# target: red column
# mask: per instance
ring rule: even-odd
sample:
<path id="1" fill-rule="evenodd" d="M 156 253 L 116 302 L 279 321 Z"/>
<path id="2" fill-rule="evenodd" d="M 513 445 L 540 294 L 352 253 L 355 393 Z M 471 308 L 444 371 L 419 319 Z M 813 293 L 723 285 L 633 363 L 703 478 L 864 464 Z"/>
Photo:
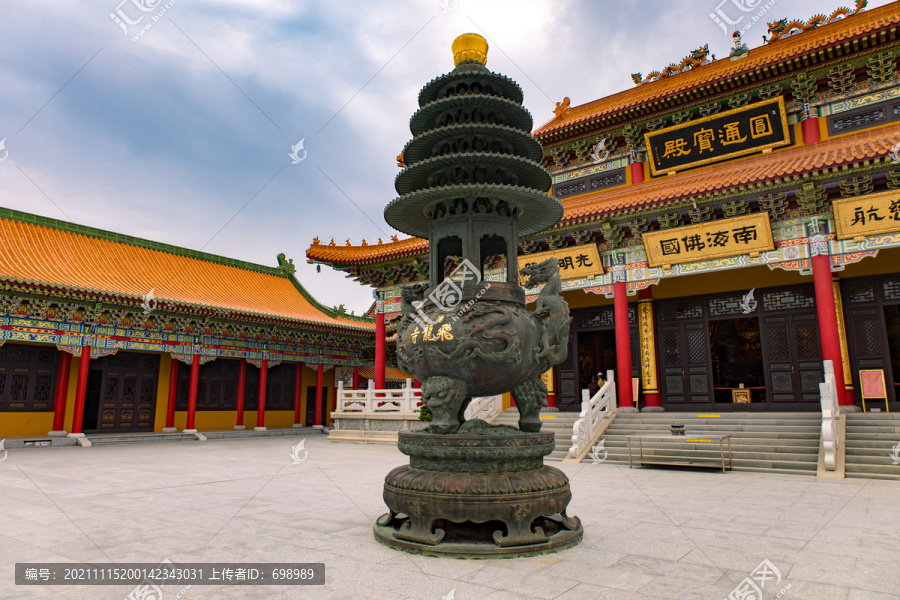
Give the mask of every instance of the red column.
<path id="1" fill-rule="evenodd" d="M 510 408 L 516 408 L 517 406 L 514 398 L 512 393 L 510 391 Z"/>
<path id="2" fill-rule="evenodd" d="M 244 420 L 244 406 L 245 398 L 246 376 L 246 369 L 247 363 L 245 358 L 240 359 L 238 378 L 236 406 L 236 425 L 233 429 L 241 430 L 245 429 Z"/>
<path id="3" fill-rule="evenodd" d="M 261 362 L 260 371 L 258 400 L 257 425 L 254 430 L 261 431 L 266 430 L 265 423 L 265 407 L 266 391 L 267 369 L 268 367 L 266 358 L 263 358 Z"/>
<path id="4" fill-rule="evenodd" d="M 359 389 L 359 368 L 358 366 L 354 366 L 353 371 L 353 388 L 354 390 Z"/>
<path id="5" fill-rule="evenodd" d="M 819 125 L 818 108 L 811 108 L 806 104 L 801 114 L 801 128 L 804 145 L 820 142 L 821 136 Z"/>
<path id="6" fill-rule="evenodd" d="M 83 437 L 82 429 L 86 389 L 91 351 L 90 346 L 83 345 L 80 357 L 73 421 L 72 431 L 68 437 Z"/>
<path id="7" fill-rule="evenodd" d="M 317 367 L 316 399 L 315 410 L 315 421 L 314 426 L 321 428 L 322 426 L 322 403 L 323 381 L 324 365 L 320 363 Z"/>
<path id="8" fill-rule="evenodd" d="M 177 396 L 177 390 L 179 367 L 180 361 L 173 359 L 171 362 L 168 398 L 166 422 L 163 432 L 175 432 L 177 429 L 174 424 L 174 420 Z"/>
<path id="9" fill-rule="evenodd" d="M 550 378 L 552 389 L 547 396 L 547 408 L 557 408 L 556 385 L 556 365 L 551 370 Z"/>
<path id="10" fill-rule="evenodd" d="M 642 156 L 638 152 L 633 152 L 631 158 L 631 163 L 630 167 L 631 171 L 631 180 L 632 184 L 638 184 L 644 182 L 644 172 Z"/>
<path id="11" fill-rule="evenodd" d="M 616 341 L 617 370 L 616 377 L 618 381 L 619 409 L 625 409 L 636 410 L 633 401 L 632 369 L 630 327 L 629 321 L 627 291 L 626 282 L 617 280 L 613 285 L 614 289 L 614 306 Z"/>
<path id="12" fill-rule="evenodd" d="M 302 395 L 301 391 L 302 379 L 302 373 L 303 363 L 297 362 L 295 366 L 294 397 L 294 418 L 293 427 L 302 427 L 301 420 L 301 405 Z"/>
<path id="13" fill-rule="evenodd" d="M 189 391 L 187 420 L 185 432 L 190 433 L 196 433 L 195 422 L 197 391 L 199 377 L 200 353 L 194 353 L 192 359 Z"/>
<path id="14" fill-rule="evenodd" d="M 64 436 L 66 433 L 63 428 L 67 401 L 67 396 L 71 358 L 71 354 L 65 351 L 61 351 L 59 359 L 57 382 L 55 393 L 54 415 L 52 430 L 48 435 L 57 436 Z"/>
<path id="15" fill-rule="evenodd" d="M 830 264 L 830 256 L 826 254 L 819 254 L 811 258 L 816 296 L 816 302 L 823 359 L 832 361 L 834 367 L 835 383 L 840 406 L 846 406 L 855 405 L 855 399 L 852 391 L 847 392 L 845 385 L 835 303 Z"/>
<path id="16" fill-rule="evenodd" d="M 385 389 L 386 334 L 383 301 L 379 298 L 376 305 L 376 346 L 375 351 L 376 355 L 375 376 L 375 388 L 381 390 Z"/>

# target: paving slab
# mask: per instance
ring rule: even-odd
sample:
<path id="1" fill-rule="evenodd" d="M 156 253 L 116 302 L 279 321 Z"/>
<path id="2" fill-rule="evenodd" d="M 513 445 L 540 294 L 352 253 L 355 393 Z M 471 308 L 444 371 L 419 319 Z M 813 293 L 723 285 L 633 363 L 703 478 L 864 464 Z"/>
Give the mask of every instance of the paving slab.
<path id="1" fill-rule="evenodd" d="M 325 436 L 311 435 L 306 439 L 307 459 L 294 465 L 289 454 L 298 437 L 269 437 L 211 440 L 202 444 L 157 444 L 12 450 L 0 470 L 0 599 L 42 600 L 46 598 L 124 600 L 133 588 L 118 586 L 17 587 L 13 583 L 14 562 L 208 562 L 324 562 L 326 586 L 193 586 L 185 590 L 167 587 L 163 600 L 422 599 L 488 600 L 577 599 L 640 600 L 721 600 L 768 559 L 782 578 L 763 588 L 768 598 L 789 584 L 784 600 L 900 600 L 900 575 L 884 566 L 900 564 L 900 516 L 895 509 L 900 482 L 811 478 L 780 474 L 634 469 L 614 464 L 554 464 L 570 476 L 573 496 L 569 512 L 583 519 L 586 534 L 582 545 L 559 553 L 526 559 L 460 560 L 413 556 L 380 546 L 372 536 L 372 522 L 386 510 L 381 496 L 384 475 L 407 460 L 392 446 L 328 444 Z"/>

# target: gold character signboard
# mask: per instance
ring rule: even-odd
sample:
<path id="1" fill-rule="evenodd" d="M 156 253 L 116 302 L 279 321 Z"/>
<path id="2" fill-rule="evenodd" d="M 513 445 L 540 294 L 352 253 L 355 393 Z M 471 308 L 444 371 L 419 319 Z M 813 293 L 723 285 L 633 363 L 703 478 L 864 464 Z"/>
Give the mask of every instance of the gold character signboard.
<path id="1" fill-rule="evenodd" d="M 644 134 L 651 171 L 654 176 L 671 172 L 680 171 L 749 154 L 756 153 L 791 144 L 790 131 L 783 97 L 756 103 L 678 125 Z"/>
<path id="2" fill-rule="evenodd" d="M 900 189 L 886 192 L 876 193 L 838 200 L 833 202 L 837 235 L 838 239 L 854 238 L 893 232 L 900 230 Z"/>
<path id="3" fill-rule="evenodd" d="M 653 232 L 643 234 L 643 240 L 648 259 L 649 265 L 653 267 L 773 250 L 774 245 L 769 217 L 769 214 L 764 212 Z"/>
<path id="4" fill-rule="evenodd" d="M 596 244 L 589 245 L 570 247 L 545 252 L 526 255 L 519 258 L 519 267 L 523 268 L 529 265 L 538 264 L 552 257 L 557 259 L 559 267 L 559 273 L 562 280 L 586 277 L 591 277 L 604 274 Z M 522 284 L 526 280 L 522 279 Z"/>

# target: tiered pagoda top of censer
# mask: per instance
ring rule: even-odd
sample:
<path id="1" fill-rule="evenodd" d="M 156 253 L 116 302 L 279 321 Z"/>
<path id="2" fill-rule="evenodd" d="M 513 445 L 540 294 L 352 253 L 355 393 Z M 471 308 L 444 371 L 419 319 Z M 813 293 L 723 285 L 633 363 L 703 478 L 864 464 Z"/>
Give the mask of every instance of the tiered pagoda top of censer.
<path id="1" fill-rule="evenodd" d="M 401 163 L 406 167 L 397 177 L 395 186 L 400 196 L 385 208 L 385 219 L 393 227 L 408 234 L 429 239 L 432 245 L 432 265 L 443 265 L 447 256 L 461 257 L 480 267 L 488 256 L 503 254 L 507 261 L 507 281 L 516 281 L 516 252 L 519 236 L 533 234 L 555 225 L 563 216 L 562 204 L 548 194 L 551 184 L 550 174 L 539 164 L 542 156 L 541 146 L 530 134 L 533 124 L 530 113 L 522 106 L 523 92 L 513 80 L 485 69 L 488 45 L 484 38 L 475 34 L 464 34 L 455 40 L 452 47 L 456 69 L 429 82 L 419 93 L 419 109 L 409 121 L 413 137 L 401 154 Z M 434 286 L 443 279 L 442 269 L 432 269 L 431 282 Z"/>

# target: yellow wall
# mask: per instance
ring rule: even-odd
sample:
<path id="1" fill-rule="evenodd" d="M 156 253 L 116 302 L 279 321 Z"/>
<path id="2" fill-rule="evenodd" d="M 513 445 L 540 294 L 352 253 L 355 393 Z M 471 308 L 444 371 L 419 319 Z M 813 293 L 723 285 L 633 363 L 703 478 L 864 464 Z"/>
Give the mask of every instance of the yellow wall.
<path id="1" fill-rule="evenodd" d="M 794 142 L 793 146 L 800 146 L 804 145 L 803 135 L 802 130 L 802 126 L 801 122 L 797 122 L 792 126 L 793 128 Z M 791 145 L 787 147 L 792 147 Z"/>
<path id="2" fill-rule="evenodd" d="M 880 249 L 876 258 L 869 257 L 862 259 L 860 262 L 846 265 L 844 271 L 833 273 L 843 279 L 858 277 L 862 277 L 894 273 L 900 271 L 900 248 Z"/>
<path id="3" fill-rule="evenodd" d="M 736 291 L 748 291 L 753 288 L 764 288 L 809 283 L 813 282 L 812 276 L 802 276 L 798 273 L 780 269 L 772 270 L 765 266 L 754 267 L 705 273 L 662 279 L 658 285 L 651 287 L 653 299 L 675 298 Z"/>
<path id="4" fill-rule="evenodd" d="M 18 437 L 45 436 L 52 428 L 54 412 L 6 412 L 0 416 L 0 439 L 4 439 L 8 437 Z"/>
<path id="5" fill-rule="evenodd" d="M 67 398 L 63 429 L 68 432 L 72 433 L 72 425 L 74 417 L 74 409 L 77 386 L 78 371 L 80 362 L 79 356 L 73 356 L 70 362 L 70 370 L 68 383 Z"/>
<path id="6" fill-rule="evenodd" d="M 154 431 L 159 432 L 165 427 L 166 416 L 168 404 L 168 396 L 171 367 L 173 360 L 168 353 L 163 353 L 160 358 L 160 362 L 157 389 L 157 396 L 154 423 Z"/>

